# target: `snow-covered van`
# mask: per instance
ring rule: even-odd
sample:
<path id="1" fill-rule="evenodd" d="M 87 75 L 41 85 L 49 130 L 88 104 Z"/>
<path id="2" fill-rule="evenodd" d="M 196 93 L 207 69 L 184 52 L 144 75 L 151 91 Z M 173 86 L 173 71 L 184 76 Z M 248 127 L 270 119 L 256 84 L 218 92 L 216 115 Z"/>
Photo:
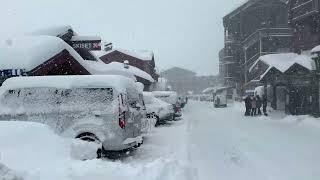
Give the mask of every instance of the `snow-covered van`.
<path id="1" fill-rule="evenodd" d="M 50 76 L 28 77 L 18 77 L 7 79 L 0 89 L 0 120 L 30 121 L 39 122 L 46 124 L 53 128 L 57 133 L 67 137 L 78 138 L 83 140 L 96 142 L 103 145 L 101 150 L 112 151 L 117 151 L 139 146 L 142 144 L 141 127 L 141 120 L 143 117 L 143 109 L 144 109 L 142 92 L 133 80 L 122 76 L 110 75 L 83 75 L 81 76 Z"/>

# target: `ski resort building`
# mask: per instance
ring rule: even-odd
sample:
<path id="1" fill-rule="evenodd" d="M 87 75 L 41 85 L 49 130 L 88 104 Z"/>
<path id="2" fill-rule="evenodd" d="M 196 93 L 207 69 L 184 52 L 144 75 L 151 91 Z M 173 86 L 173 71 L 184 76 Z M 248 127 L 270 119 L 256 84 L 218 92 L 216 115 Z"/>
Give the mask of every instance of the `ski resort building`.
<path id="1" fill-rule="evenodd" d="M 221 68 L 228 69 L 229 73 L 225 73 L 224 84 L 236 87 L 241 95 L 244 91 L 244 90 L 250 88 L 250 79 L 248 76 L 249 72 L 248 71 L 251 66 L 256 62 L 259 57 L 268 54 L 291 52 L 292 50 L 292 29 L 288 27 L 287 6 L 285 0 L 249 0 L 228 14 L 223 18 L 225 43 L 224 48 L 224 66 Z"/>

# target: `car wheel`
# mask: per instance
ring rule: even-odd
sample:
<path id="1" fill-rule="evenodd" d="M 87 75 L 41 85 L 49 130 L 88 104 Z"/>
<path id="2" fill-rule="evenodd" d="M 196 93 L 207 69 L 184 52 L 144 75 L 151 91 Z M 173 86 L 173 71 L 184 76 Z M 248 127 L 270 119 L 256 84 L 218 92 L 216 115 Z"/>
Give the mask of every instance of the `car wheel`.
<path id="1" fill-rule="evenodd" d="M 101 142 L 97 136 L 95 134 L 86 132 L 87 133 L 83 133 L 77 136 L 76 139 L 78 139 L 89 142 L 93 142 L 98 144 L 102 143 Z M 102 147 L 97 149 L 97 153 L 96 151 L 97 157 L 98 159 L 102 158 L 102 155 L 103 157 L 105 151 L 103 145 Z"/>
<path id="2" fill-rule="evenodd" d="M 154 126 L 158 126 L 160 124 L 160 120 L 159 116 L 155 115 L 156 121 L 156 125 Z"/>

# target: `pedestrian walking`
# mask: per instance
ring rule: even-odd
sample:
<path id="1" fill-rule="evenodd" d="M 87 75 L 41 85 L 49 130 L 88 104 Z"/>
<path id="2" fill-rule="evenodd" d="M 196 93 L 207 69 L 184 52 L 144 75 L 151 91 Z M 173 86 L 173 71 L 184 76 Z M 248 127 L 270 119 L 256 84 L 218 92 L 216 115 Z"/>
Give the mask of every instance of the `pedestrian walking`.
<path id="1" fill-rule="evenodd" d="M 252 97 L 252 102 L 251 100 L 252 107 L 251 112 L 251 116 L 255 116 L 256 114 L 257 106 L 257 102 L 255 97 Z"/>
<path id="2" fill-rule="evenodd" d="M 251 108 L 251 100 L 250 96 L 247 96 L 245 99 L 245 105 L 246 111 L 245 112 L 245 116 L 250 116 L 252 106 Z"/>
<path id="3" fill-rule="evenodd" d="M 259 95 L 257 95 L 256 98 L 257 111 L 258 115 L 262 115 L 261 110 L 262 105 L 262 101 Z"/>
<path id="4" fill-rule="evenodd" d="M 264 94 L 262 101 L 263 108 L 263 112 L 265 116 L 268 116 L 267 111 L 267 102 L 268 104 L 267 100 L 267 96 L 265 95 Z"/>

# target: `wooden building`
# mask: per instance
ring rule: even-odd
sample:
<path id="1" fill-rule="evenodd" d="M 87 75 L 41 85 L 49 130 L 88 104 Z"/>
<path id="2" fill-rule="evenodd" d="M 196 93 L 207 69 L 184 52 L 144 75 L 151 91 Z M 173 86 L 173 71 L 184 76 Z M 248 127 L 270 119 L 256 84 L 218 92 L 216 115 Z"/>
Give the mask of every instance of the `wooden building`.
<path id="1" fill-rule="evenodd" d="M 111 63 L 112 62 L 117 62 L 122 63 L 126 60 L 128 61 L 130 65 L 138 68 L 142 70 L 151 75 L 154 80 L 157 81 L 159 77 L 159 75 L 156 71 L 154 54 L 152 52 L 146 51 L 138 51 L 136 52 L 127 50 L 119 49 L 114 49 L 110 51 L 107 51 L 103 54 L 99 56 L 102 61 L 107 64 Z"/>
<path id="2" fill-rule="evenodd" d="M 308 114 L 312 114 L 315 110 L 319 108 L 318 97 L 317 89 L 313 87 L 314 81 L 314 77 L 312 72 L 314 69 L 314 63 L 310 57 L 306 55 L 301 55 L 293 53 L 286 53 L 282 54 L 275 54 L 267 55 L 260 57 L 256 63 L 252 65 L 249 71 L 251 76 L 254 80 L 258 81 L 266 87 L 270 85 L 272 87 L 271 90 L 272 97 L 269 100 L 273 109 L 282 110 L 289 114 L 295 115 Z"/>
<path id="3" fill-rule="evenodd" d="M 238 87 L 243 91 L 246 87 L 245 86 L 250 80 L 248 76 L 248 70 L 257 59 L 261 56 L 268 54 L 283 52 L 288 52 L 292 51 L 292 30 L 288 27 L 287 20 L 287 6 L 285 0 L 250 0 L 245 3 L 224 17 L 223 22 L 225 30 L 225 62 L 234 63 L 226 65 L 233 72 L 230 79 L 235 83 L 240 82 Z"/>
<path id="4" fill-rule="evenodd" d="M 314 47 L 320 44 L 320 0 L 289 0 L 288 4 L 289 8 L 289 16 L 288 20 L 289 24 L 294 30 L 294 50 L 296 53 L 300 53 L 304 51 L 310 51 Z"/>

